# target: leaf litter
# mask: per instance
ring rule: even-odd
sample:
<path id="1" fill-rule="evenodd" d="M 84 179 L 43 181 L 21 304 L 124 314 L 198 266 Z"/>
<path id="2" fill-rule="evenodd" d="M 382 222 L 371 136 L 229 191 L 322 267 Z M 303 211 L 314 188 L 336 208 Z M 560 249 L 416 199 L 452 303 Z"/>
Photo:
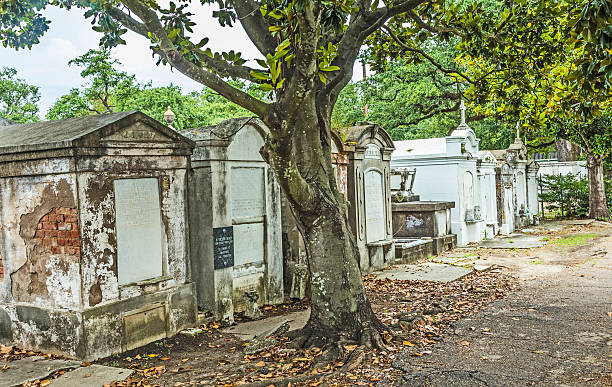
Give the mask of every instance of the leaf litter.
<path id="1" fill-rule="evenodd" d="M 263 382 L 274 379 L 304 375 L 313 376 L 312 380 L 290 384 L 294 386 L 315 386 L 323 383 L 317 375 L 326 376 L 325 384 L 335 386 L 354 385 L 371 386 L 382 380 L 393 380 L 401 377 L 401 371 L 394 368 L 391 363 L 401 355 L 419 357 L 431 352 L 433 346 L 454 322 L 481 309 L 494 300 L 501 298 L 516 286 L 515 280 L 498 272 L 473 272 L 459 280 L 448 283 L 378 279 L 373 276 L 364 276 L 364 283 L 374 311 L 381 321 L 389 327 L 389 332 L 385 335 L 386 349 L 365 351 L 363 361 L 355 368 L 329 377 L 330 373 L 337 372 L 345 364 L 341 361 L 332 362 L 321 368 L 313 369 L 322 350 L 316 347 L 298 350 L 289 348 L 289 338 L 278 337 L 279 344 L 269 349 L 250 355 L 245 355 L 242 350 L 246 342 L 233 335 L 222 332 L 220 323 L 212 322 L 201 326 L 203 332 L 196 336 L 180 335 L 152 343 L 144 347 L 95 361 L 99 364 L 132 369 L 135 373 L 125 380 L 112 382 L 108 387 L 165 386 L 197 386 L 201 385 L 230 387 Z M 9 369 L 11 361 L 33 355 L 54 356 L 7 346 L 0 345 L 0 357 L 6 364 L 3 370 Z M 307 300 L 263 308 L 264 316 L 279 315 L 308 307 Z M 67 371 L 61 371 L 46 379 L 27 384 L 26 387 L 43 387 Z M 357 349 L 357 345 L 344 345 L 345 355 Z"/>
<path id="2" fill-rule="evenodd" d="M 401 371 L 392 367 L 392 362 L 401 355 L 419 357 L 431 352 L 432 348 L 456 321 L 483 308 L 491 302 L 501 298 L 516 286 L 514 279 L 495 271 L 472 273 L 459 280 L 448 283 L 378 279 L 373 276 L 365 276 L 364 281 L 373 309 L 377 315 L 390 329 L 386 336 L 387 348 L 382 350 L 367 350 L 359 367 L 324 380 L 326 385 L 338 386 L 353 385 L 371 386 L 382 380 L 393 380 L 401 377 Z M 242 352 L 245 342 L 233 335 L 222 332 L 220 323 L 211 323 L 203 326 L 204 332 L 194 337 L 181 335 L 156 342 L 142 348 L 122 354 L 119 359 L 113 358 L 103 359 L 97 363 L 108 365 L 114 361 L 120 366 L 132 368 L 136 371 L 136 375 L 125 381 L 111 383 L 110 387 L 157 386 L 196 386 L 200 385 L 229 387 L 258 383 L 265 386 L 267 382 L 280 378 L 312 375 L 314 379 L 290 384 L 293 386 L 316 386 L 323 382 L 316 377 L 338 371 L 345 364 L 341 361 L 330 363 L 322 368 L 313 369 L 322 350 L 316 347 L 298 350 L 289 347 L 289 338 L 278 337 L 279 345 L 248 356 Z M 303 309 L 308 303 L 301 302 L 298 306 L 289 304 L 274 307 L 275 311 Z M 357 345 L 344 345 L 346 355 L 357 349 Z"/>

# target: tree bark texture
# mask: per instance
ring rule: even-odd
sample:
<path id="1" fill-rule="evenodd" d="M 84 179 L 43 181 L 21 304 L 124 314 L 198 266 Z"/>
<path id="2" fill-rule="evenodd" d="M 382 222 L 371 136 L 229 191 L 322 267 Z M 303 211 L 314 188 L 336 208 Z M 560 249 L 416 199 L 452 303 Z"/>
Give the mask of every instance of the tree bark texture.
<path id="1" fill-rule="evenodd" d="M 261 152 L 262 156 L 271 166 L 292 210 L 306 247 L 311 281 L 311 317 L 301 336 L 306 346 L 355 342 L 368 346 L 382 346 L 380 333 L 386 328 L 375 316 L 368 301 L 358 264 L 359 256 L 355 239 L 348 222 L 345 197 L 338 191 L 331 159 L 331 112 L 340 92 L 352 77 L 353 66 L 364 40 L 392 17 L 413 9 L 426 0 L 402 0 L 383 7 L 371 8 L 371 1 L 358 0 L 359 9 L 351 15 L 346 30 L 332 32 L 322 27 L 322 18 L 327 9 L 322 3 L 312 2 L 292 16 L 296 22 L 291 33 L 283 37 L 289 38 L 294 59 L 290 61 L 282 61 L 278 71 L 284 83 L 276 85 L 273 102 L 265 102 L 231 86 L 217 75 L 232 76 L 252 80 L 250 68 L 220 61 L 193 50 L 206 68 L 198 66 L 184 56 L 169 37 L 157 13 L 146 4 L 137 0 L 120 0 L 139 20 L 119 9 L 113 9 L 112 16 L 128 28 L 154 41 L 161 56 L 179 71 L 260 117 L 270 129 L 270 133 Z M 250 0 L 237 0 L 232 2 L 249 37 L 264 56 L 274 52 L 283 39 L 272 35 L 266 20 L 259 11 L 260 3 Z M 336 69 L 320 74 L 321 60 L 318 49 L 337 44 L 336 54 L 331 63 Z M 186 43 L 188 47 L 194 48 L 192 43 Z"/>
<path id="2" fill-rule="evenodd" d="M 610 212 L 607 203 L 604 178 L 603 165 L 603 161 L 601 157 L 593 154 L 592 152 L 587 152 L 587 163 L 589 186 L 589 218 L 596 219 L 601 219 L 610 220 Z"/>
<path id="3" fill-rule="evenodd" d="M 303 101 L 297 105 L 288 105 L 274 117 L 268 119 L 271 135 L 262 153 L 273 169 L 286 196 L 305 244 L 311 281 L 311 317 L 302 333 L 303 345 L 325 346 L 326 344 L 356 342 L 369 346 L 380 346 L 379 333 L 385 328 L 374 315 L 366 295 L 359 266 L 359 254 L 354 236 L 348 221 L 346 200 L 338 189 L 331 159 L 330 119 L 319 110 L 326 104 L 318 105 L 315 93 L 307 90 Z"/>
<path id="4" fill-rule="evenodd" d="M 581 152 L 580 146 L 564 139 L 558 139 L 555 145 L 557 150 L 557 160 L 560 162 L 576 161 L 579 157 Z"/>

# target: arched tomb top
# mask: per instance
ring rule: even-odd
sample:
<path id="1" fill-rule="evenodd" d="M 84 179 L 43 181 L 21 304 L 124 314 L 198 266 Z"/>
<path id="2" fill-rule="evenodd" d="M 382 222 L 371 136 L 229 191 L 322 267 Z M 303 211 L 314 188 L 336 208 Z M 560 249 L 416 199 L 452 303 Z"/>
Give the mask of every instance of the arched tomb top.
<path id="1" fill-rule="evenodd" d="M 384 153 L 391 153 L 395 148 L 394 144 L 388 132 L 379 124 L 366 122 L 364 123 L 358 123 L 358 125 L 348 128 L 346 134 L 346 143 L 349 145 L 354 145 L 356 149 L 364 149 L 371 144 L 377 145 Z"/>
<path id="2" fill-rule="evenodd" d="M 474 155 L 478 153 L 479 149 L 478 145 L 479 141 L 476 137 L 475 133 L 467 124 L 463 124 L 459 126 L 459 127 L 452 131 L 449 137 L 458 137 L 462 139 L 461 141 L 465 146 L 465 151 L 470 153 Z"/>
<path id="3" fill-rule="evenodd" d="M 343 142 L 342 138 L 340 133 L 334 129 L 331 129 L 330 133 L 332 141 L 331 146 L 332 147 L 331 152 L 333 154 L 342 154 L 352 152 L 354 152 L 355 148 L 354 146 Z"/>
<path id="4" fill-rule="evenodd" d="M 269 131 L 267 127 L 259 118 L 253 117 L 245 117 L 241 118 L 233 118 L 225 120 L 217 125 L 197 128 L 186 131 L 185 135 L 197 143 L 196 153 L 198 153 L 197 148 L 204 148 L 209 149 L 212 147 L 227 148 L 227 152 L 226 159 L 237 161 L 264 161 L 259 152 Z M 208 155 L 205 159 L 212 156 L 209 152 L 202 153 Z"/>

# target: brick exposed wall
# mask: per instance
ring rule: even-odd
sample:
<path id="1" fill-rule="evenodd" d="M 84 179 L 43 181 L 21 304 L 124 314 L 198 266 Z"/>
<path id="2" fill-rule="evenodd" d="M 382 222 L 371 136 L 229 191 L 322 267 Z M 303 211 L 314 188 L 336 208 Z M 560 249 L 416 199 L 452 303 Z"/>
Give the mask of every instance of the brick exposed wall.
<path id="1" fill-rule="evenodd" d="M 336 180 L 338 188 L 344 195 L 345 197 L 348 196 L 348 186 L 347 175 L 349 159 L 347 154 L 335 154 L 335 152 L 332 156 L 332 164 L 337 165 L 336 172 Z"/>
<path id="2" fill-rule="evenodd" d="M 50 249 L 52 254 L 80 255 L 80 239 L 78 221 L 78 213 L 76 209 L 63 207 L 61 208 L 55 208 L 49 213 L 43 216 L 38 223 L 35 238 L 41 241 L 43 245 Z"/>

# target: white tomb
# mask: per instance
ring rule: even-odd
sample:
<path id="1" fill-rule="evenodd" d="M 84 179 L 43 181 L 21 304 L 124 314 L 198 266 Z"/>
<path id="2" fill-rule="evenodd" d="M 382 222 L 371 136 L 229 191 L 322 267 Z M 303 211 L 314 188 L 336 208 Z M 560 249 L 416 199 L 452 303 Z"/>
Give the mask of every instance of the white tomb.
<path id="1" fill-rule="evenodd" d="M 348 216 L 351 227 L 355 235 L 360 255 L 359 261 L 361 270 L 365 273 L 380 269 L 394 263 L 395 257 L 392 230 L 391 196 L 390 189 L 390 156 L 393 149 L 393 142 L 387 132 L 378 124 L 365 122 L 346 129 L 346 141 L 349 146 L 354 146 L 354 151 L 349 153 L 349 159 L 347 175 L 347 195 L 350 203 Z"/>
<path id="2" fill-rule="evenodd" d="M 482 238 L 490 239 L 499 233 L 499 226 L 497 208 L 496 183 L 496 176 L 495 172 L 496 162 L 495 156 L 490 151 L 479 151 L 477 163 L 477 184 L 480 195 L 479 199 L 480 203 L 481 218 L 483 219 L 481 234 Z"/>
<path id="3" fill-rule="evenodd" d="M 465 121 L 465 106 L 462 102 L 462 123 L 447 137 L 393 142 L 396 148 L 391 157 L 391 165 L 392 169 L 407 167 L 417 168 L 413 191 L 419 194 L 422 200 L 435 201 L 455 201 L 455 208 L 451 210 L 451 232 L 457 235 L 457 245 L 463 245 L 479 241 L 495 232 L 496 206 L 492 205 L 495 192 L 491 167 L 492 159 L 488 154 L 479 155 L 479 141 L 472 130 Z"/>
<path id="4" fill-rule="evenodd" d="M 280 188 L 271 169 L 259 153 L 269 129 L 257 118 L 236 118 L 223 121 L 219 125 L 192 130 L 184 134 L 195 141 L 196 145 L 192 159 L 192 173 L 190 183 L 190 238 L 194 281 L 198 294 L 198 305 L 218 317 L 232 321 L 234 311 L 245 311 L 249 302 L 247 294 L 257 293 L 257 304 L 276 304 L 283 301 L 283 266 Z"/>

